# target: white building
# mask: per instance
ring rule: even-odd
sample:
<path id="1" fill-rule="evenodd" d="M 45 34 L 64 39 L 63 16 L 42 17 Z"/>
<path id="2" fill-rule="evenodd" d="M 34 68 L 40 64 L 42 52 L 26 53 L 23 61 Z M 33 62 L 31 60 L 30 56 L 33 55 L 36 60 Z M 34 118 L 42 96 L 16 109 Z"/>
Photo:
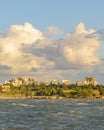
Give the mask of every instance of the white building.
<path id="1" fill-rule="evenodd" d="M 56 80 L 54 78 L 51 82 L 52 85 L 58 85 L 60 83 Z"/>
<path id="2" fill-rule="evenodd" d="M 60 82 L 64 85 L 71 85 L 73 83 L 71 81 L 67 80 L 63 80 Z"/>
<path id="3" fill-rule="evenodd" d="M 19 77 L 20 78 L 14 78 L 11 83 L 15 86 L 19 86 L 23 84 L 24 81 L 23 78 Z"/>

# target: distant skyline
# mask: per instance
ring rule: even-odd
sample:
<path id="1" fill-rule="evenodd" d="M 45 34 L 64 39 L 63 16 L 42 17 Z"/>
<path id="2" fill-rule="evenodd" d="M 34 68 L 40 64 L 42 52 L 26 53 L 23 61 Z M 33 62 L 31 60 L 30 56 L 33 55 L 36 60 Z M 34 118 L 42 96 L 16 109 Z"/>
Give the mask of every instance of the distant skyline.
<path id="1" fill-rule="evenodd" d="M 94 76 L 98 82 L 104 83 L 104 22 L 104 0 L 89 0 L 85 1 L 81 0 L 75 1 L 77 0 L 15 0 L 0 0 L 0 82 L 4 82 L 4 81 L 12 78 L 13 77 L 19 77 L 23 76 L 36 78 L 38 80 L 50 80 L 55 78 L 56 80 L 68 79 L 72 81 L 82 80 L 86 76 L 90 77 Z"/>

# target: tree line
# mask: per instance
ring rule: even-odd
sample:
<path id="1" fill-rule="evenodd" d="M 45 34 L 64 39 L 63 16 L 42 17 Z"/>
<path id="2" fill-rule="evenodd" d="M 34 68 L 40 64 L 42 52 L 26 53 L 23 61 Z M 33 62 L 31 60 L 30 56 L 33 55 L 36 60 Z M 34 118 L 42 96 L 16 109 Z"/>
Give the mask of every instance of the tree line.
<path id="1" fill-rule="evenodd" d="M 104 86 L 102 84 L 100 85 L 93 86 L 92 84 L 86 85 L 78 86 L 74 84 L 70 85 L 58 84 L 59 85 L 52 84 L 48 85 L 42 84 L 37 85 L 33 83 L 34 84 L 26 85 L 14 86 L 11 82 L 10 87 L 11 88 L 7 91 L 2 91 L 2 87 L 0 87 L 0 95 L 12 96 L 23 97 L 21 96 L 26 97 L 43 96 L 56 96 L 70 98 L 100 98 L 104 97 Z"/>

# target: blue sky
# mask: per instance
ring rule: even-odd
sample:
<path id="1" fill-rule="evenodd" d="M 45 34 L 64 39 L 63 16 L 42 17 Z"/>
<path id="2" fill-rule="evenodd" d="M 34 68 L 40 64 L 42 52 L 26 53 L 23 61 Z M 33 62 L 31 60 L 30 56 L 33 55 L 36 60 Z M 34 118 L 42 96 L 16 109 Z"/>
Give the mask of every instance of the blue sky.
<path id="1" fill-rule="evenodd" d="M 59 80 L 64 79 L 76 80 L 83 79 L 85 75 L 91 76 L 95 76 L 99 81 L 104 83 L 103 77 L 104 75 L 103 69 L 104 61 L 103 63 L 104 55 L 104 46 L 103 42 L 104 38 L 104 34 L 98 33 L 102 30 L 104 30 L 104 0 L 46 0 L 0 0 L 0 25 L 1 41 L 0 50 L 2 50 L 0 54 L 1 57 L 7 58 L 6 56 L 8 53 L 8 62 L 1 58 L 0 67 L 1 72 L 0 75 L 0 81 L 2 82 L 7 79 L 14 76 L 34 76 L 35 78 L 41 77 L 41 79 L 46 80 L 47 76 L 43 78 L 44 73 L 46 75 L 52 72 L 51 76 L 48 76 L 49 79 L 54 78 Z M 22 66 L 15 68 L 16 62 L 14 59 L 13 55 L 21 60 L 20 64 L 24 64 L 24 71 L 26 72 L 24 75 L 24 72 L 20 73 Z M 55 38 L 61 38 L 62 40 L 60 43 L 57 39 L 55 42 L 51 42 L 55 40 L 49 37 L 50 33 L 56 35 Z M 89 40 L 85 39 L 85 35 L 91 35 L 91 38 L 93 33 L 99 35 Z M 24 32 L 25 37 L 28 37 L 31 39 L 31 44 L 29 40 L 26 41 L 21 40 L 21 36 Z M 83 58 L 79 53 L 81 53 L 80 47 L 82 47 L 82 51 L 87 58 L 88 62 L 85 62 Z M 88 56 L 84 51 L 84 48 L 90 48 L 89 52 L 91 49 L 92 53 L 88 52 Z M 26 31 L 29 29 L 31 30 L 31 37 L 28 36 Z M 57 59 L 56 60 L 55 56 L 50 56 L 51 52 L 55 52 Z M 26 66 L 26 61 L 31 62 L 31 66 Z M 36 47 L 37 41 L 35 40 L 40 40 L 38 43 L 41 49 Z M 83 37 L 79 36 L 80 32 L 85 33 Z M 43 48 L 44 40 L 45 37 L 47 45 L 45 44 Z M 82 42 L 88 44 L 83 47 Z M 71 36 L 67 36 L 67 33 L 71 33 Z M 25 45 L 20 44 L 21 41 L 23 41 Z M 28 58 L 26 59 L 22 56 L 26 55 Z M 91 32 L 87 31 L 92 29 L 96 32 L 91 31 Z M 80 45 L 77 46 L 78 38 Z M 40 66 L 44 63 L 45 64 L 43 68 Z M 79 33 L 77 37 L 73 34 Z M 75 60 L 69 60 L 72 58 L 71 54 Z M 14 39 L 18 38 L 14 44 Z M 36 34 L 37 39 L 34 39 L 33 36 L 35 37 Z M 23 63 L 21 58 L 25 59 Z M 21 31 L 17 30 L 21 27 Z M 1 35 L 5 34 L 5 38 Z M 98 38 L 98 36 L 100 40 L 94 40 Z M 15 49 L 17 53 L 13 53 Z M 76 52 L 78 49 L 78 57 Z M 35 72 L 30 72 L 35 69 Z M 93 46 L 91 42 L 95 43 Z M 5 48 L 9 48 L 9 51 Z M 81 61 L 77 60 L 81 58 Z M 27 22 L 28 24 L 23 25 Z M 54 48 L 57 46 L 58 49 Z M 83 30 L 83 25 L 85 27 Z M 62 61 L 65 63 L 63 65 Z M 93 62 L 93 67 L 91 66 Z M 74 74 L 71 76 L 72 72 Z M 12 25 L 16 25 L 16 27 Z M 94 48 L 92 49 L 92 45 Z M 11 57 L 11 53 L 13 54 Z M 48 34 L 48 36 L 45 35 Z M 19 55 L 16 54 L 19 53 Z M 88 58 L 91 57 L 91 59 Z M 63 51 L 62 49 L 63 46 Z M 20 51 L 17 50 L 22 50 Z M 36 77 L 35 76 L 36 73 Z"/>
<path id="2" fill-rule="evenodd" d="M 103 15 L 104 9 L 104 1 L 102 0 L 89 0 L 85 1 L 81 0 L 75 1 L 77 0 L 0 0 L 0 18 L 1 16 L 0 25 L 0 30 L 3 31 L 13 24 L 21 24 L 25 22 L 29 22 L 38 28 L 43 31 L 50 26 L 55 26 L 62 30 L 66 32 L 70 30 L 72 31 L 73 29 L 78 23 L 83 22 L 84 22 L 87 28 L 93 28 L 98 30 L 104 28 L 104 17 L 103 19 L 104 13 Z"/>

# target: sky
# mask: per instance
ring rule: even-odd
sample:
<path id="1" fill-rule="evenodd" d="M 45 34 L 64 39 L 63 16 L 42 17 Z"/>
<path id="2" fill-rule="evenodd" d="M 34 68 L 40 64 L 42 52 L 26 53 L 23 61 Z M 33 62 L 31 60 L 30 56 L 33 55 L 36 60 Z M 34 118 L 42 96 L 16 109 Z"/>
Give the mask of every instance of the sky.
<path id="1" fill-rule="evenodd" d="M 90 77 L 94 76 L 99 83 L 104 83 L 104 22 L 104 0 L 85 0 L 87 1 L 81 0 L 0 0 L 0 81 L 1 83 L 14 77 L 31 77 L 41 81 L 56 79 L 60 81 L 63 79 L 67 79 L 73 81 L 71 82 L 75 82 L 78 80 L 84 80 L 85 75 L 86 76 Z"/>

